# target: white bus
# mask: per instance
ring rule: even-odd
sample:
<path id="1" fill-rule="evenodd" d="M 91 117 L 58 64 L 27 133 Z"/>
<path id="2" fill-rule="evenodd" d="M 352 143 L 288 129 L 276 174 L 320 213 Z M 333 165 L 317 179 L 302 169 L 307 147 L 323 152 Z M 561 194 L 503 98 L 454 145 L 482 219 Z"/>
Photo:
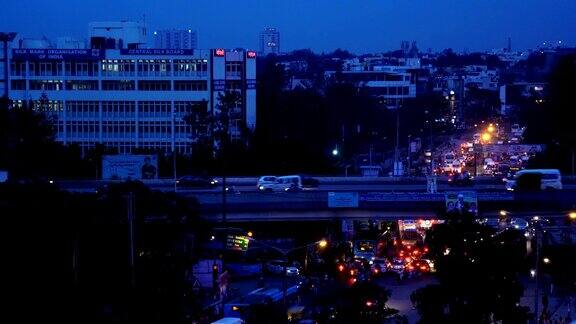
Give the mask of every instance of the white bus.
<path id="1" fill-rule="evenodd" d="M 514 176 L 513 179 L 506 180 L 506 189 L 512 191 L 517 190 L 517 182 L 519 178 L 523 175 L 532 174 L 541 176 L 541 181 L 540 190 L 548 190 L 552 189 L 557 190 L 562 190 L 561 172 L 557 169 L 526 169 L 518 171 Z"/>

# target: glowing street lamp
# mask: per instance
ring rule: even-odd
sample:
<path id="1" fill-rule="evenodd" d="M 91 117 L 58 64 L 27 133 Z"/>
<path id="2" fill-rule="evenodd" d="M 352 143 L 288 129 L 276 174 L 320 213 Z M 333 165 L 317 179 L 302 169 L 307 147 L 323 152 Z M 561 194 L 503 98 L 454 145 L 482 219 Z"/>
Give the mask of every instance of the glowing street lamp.
<path id="1" fill-rule="evenodd" d="M 489 128 L 488 126 L 487 130 L 489 133 L 493 133 L 495 131 L 495 127 L 493 125 L 489 125 Z"/>
<path id="2" fill-rule="evenodd" d="M 329 243 L 325 240 L 322 240 L 318 242 L 318 246 L 321 248 L 325 248 L 328 244 Z"/>
<path id="3" fill-rule="evenodd" d="M 482 136 L 482 140 L 485 142 L 487 142 L 491 140 L 491 135 L 488 133 L 483 133 Z"/>
<path id="4" fill-rule="evenodd" d="M 339 152 L 338 148 L 334 148 L 332 151 L 332 155 L 335 156 L 336 156 L 340 153 Z"/>
<path id="5" fill-rule="evenodd" d="M 549 258 L 545 257 L 544 259 L 543 257 L 543 261 L 545 264 L 549 264 L 551 262 Z"/>
<path id="6" fill-rule="evenodd" d="M 572 220 L 576 220 L 576 212 L 570 212 L 569 214 L 569 218 Z"/>

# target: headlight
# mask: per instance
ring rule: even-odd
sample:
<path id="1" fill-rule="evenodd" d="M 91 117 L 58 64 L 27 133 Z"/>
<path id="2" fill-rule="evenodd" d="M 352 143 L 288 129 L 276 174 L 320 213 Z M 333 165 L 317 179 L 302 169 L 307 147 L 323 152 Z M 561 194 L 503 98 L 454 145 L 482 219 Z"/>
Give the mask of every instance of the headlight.
<path id="1" fill-rule="evenodd" d="M 216 183 L 216 182 L 214 180 L 209 183 L 213 185 Z"/>
<path id="2" fill-rule="evenodd" d="M 264 186 L 260 185 L 259 188 L 259 190 L 264 190 Z"/>
<path id="3" fill-rule="evenodd" d="M 213 183 L 218 183 L 218 180 L 217 179 L 213 179 Z"/>

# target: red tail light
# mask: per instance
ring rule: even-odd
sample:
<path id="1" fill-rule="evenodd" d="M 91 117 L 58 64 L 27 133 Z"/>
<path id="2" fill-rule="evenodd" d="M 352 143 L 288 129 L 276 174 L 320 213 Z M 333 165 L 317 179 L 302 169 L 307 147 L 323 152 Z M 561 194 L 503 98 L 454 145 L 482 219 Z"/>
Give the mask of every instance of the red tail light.
<path id="1" fill-rule="evenodd" d="M 340 272 L 344 271 L 344 266 L 343 265 L 339 265 L 338 268 L 338 269 Z"/>

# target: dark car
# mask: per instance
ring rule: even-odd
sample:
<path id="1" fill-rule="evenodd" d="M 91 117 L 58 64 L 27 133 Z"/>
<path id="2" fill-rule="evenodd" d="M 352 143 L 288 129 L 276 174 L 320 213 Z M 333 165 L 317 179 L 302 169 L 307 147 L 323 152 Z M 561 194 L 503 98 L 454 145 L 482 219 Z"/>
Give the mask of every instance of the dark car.
<path id="1" fill-rule="evenodd" d="M 302 183 L 302 187 L 305 188 L 317 188 L 319 185 L 319 180 L 315 178 L 303 176 L 301 181 Z"/>
<path id="2" fill-rule="evenodd" d="M 472 186 L 473 184 L 473 180 L 471 176 L 467 173 L 456 173 L 449 176 L 448 181 L 449 185 L 454 186 Z"/>
<path id="3" fill-rule="evenodd" d="M 218 180 L 210 177 L 204 176 L 187 176 L 183 176 L 176 181 L 178 187 L 199 188 L 212 188 L 218 186 Z"/>

